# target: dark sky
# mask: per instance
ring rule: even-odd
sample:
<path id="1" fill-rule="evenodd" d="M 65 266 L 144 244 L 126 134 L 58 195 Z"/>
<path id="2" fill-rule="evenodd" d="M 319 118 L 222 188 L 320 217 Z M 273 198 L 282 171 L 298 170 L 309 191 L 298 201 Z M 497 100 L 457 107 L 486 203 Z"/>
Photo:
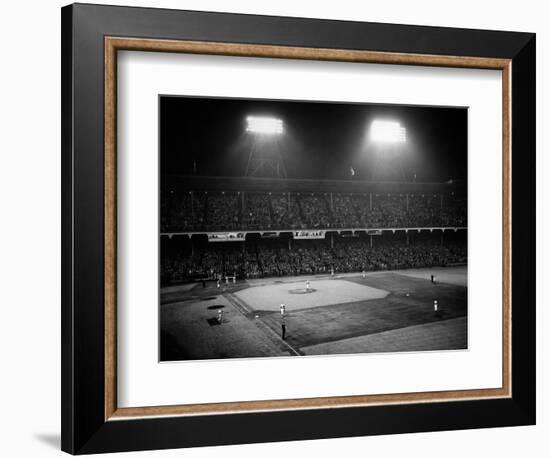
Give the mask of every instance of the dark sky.
<path id="1" fill-rule="evenodd" d="M 467 109 L 324 102 L 306 102 L 161 96 L 160 101 L 160 132 L 161 174 L 192 174 L 195 160 L 198 175 L 243 176 L 252 143 L 251 133 L 246 134 L 246 117 L 250 115 L 273 116 L 283 120 L 285 133 L 277 138 L 278 144 L 289 178 L 313 178 L 350 179 L 350 166 L 356 171 L 355 179 L 400 179 L 393 172 L 399 170 L 399 176 L 408 181 L 416 174 L 417 181 L 443 182 L 452 179 L 466 179 L 467 167 Z M 398 121 L 407 129 L 407 142 L 396 148 L 385 148 L 368 142 L 368 129 L 373 119 L 384 119 Z"/>

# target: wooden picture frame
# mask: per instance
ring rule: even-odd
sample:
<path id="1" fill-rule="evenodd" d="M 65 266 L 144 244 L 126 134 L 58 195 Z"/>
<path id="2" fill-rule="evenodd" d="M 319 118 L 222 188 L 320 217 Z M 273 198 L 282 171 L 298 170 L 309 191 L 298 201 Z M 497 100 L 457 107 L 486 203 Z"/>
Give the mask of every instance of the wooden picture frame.
<path id="1" fill-rule="evenodd" d="M 533 34 L 225 14 L 75 4 L 62 9 L 62 419 L 62 449 L 73 454 L 318 438 L 535 424 L 535 38 Z M 202 404 L 121 408 L 117 406 L 116 301 L 117 182 L 116 137 L 117 52 L 121 50 L 354 62 L 491 69 L 502 71 L 502 141 L 503 189 L 502 388 L 489 389 Z"/>

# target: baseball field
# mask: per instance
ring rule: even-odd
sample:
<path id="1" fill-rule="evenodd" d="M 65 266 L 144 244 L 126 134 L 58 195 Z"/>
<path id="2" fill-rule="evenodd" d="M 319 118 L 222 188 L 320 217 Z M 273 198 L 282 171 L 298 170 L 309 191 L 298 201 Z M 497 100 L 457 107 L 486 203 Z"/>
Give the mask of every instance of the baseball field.
<path id="1" fill-rule="evenodd" d="M 160 361 L 323 355 L 382 352 L 467 350 L 467 267 L 456 267 L 434 268 L 347 274 L 270 278 L 247 280 L 195 283 L 162 288 L 160 296 Z M 283 323 L 285 327 L 285 335 L 283 340 Z"/>

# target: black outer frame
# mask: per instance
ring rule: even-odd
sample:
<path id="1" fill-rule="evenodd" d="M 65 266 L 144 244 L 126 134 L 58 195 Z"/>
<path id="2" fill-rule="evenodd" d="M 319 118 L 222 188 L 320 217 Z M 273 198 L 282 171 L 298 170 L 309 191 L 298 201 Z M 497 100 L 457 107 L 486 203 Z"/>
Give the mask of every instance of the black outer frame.
<path id="1" fill-rule="evenodd" d="M 293 18 L 80 4 L 62 7 L 62 376 L 62 450 L 74 454 L 356 436 L 535 424 L 536 359 L 535 308 L 535 34 L 523 33 Z M 171 39 L 395 52 L 512 59 L 512 229 L 512 295 L 512 398 L 506 399 L 410 404 L 326 409 L 105 421 L 104 415 L 104 41 L 105 36 Z"/>

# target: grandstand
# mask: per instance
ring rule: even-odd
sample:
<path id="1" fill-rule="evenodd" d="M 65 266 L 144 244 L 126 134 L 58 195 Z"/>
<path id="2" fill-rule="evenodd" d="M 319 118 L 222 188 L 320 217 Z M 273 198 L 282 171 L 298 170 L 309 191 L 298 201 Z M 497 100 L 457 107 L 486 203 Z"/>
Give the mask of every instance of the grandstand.
<path id="1" fill-rule="evenodd" d="M 162 189 L 161 234 L 198 233 L 234 230 L 245 231 L 285 231 L 297 229 L 312 230 L 316 229 L 343 230 L 465 228 L 467 224 L 465 193 L 463 187 L 455 183 L 400 183 L 377 183 L 352 181 L 267 179 L 243 178 L 239 180 L 219 177 L 178 177 L 172 177 Z"/>
<path id="2" fill-rule="evenodd" d="M 161 218 L 162 284 L 235 274 L 240 278 L 297 275 L 333 271 L 344 272 L 440 266 L 466 262 L 466 204 L 463 188 L 455 183 L 434 184 L 390 183 L 243 178 L 237 182 L 231 178 L 182 177 L 171 179 L 163 189 Z"/>

